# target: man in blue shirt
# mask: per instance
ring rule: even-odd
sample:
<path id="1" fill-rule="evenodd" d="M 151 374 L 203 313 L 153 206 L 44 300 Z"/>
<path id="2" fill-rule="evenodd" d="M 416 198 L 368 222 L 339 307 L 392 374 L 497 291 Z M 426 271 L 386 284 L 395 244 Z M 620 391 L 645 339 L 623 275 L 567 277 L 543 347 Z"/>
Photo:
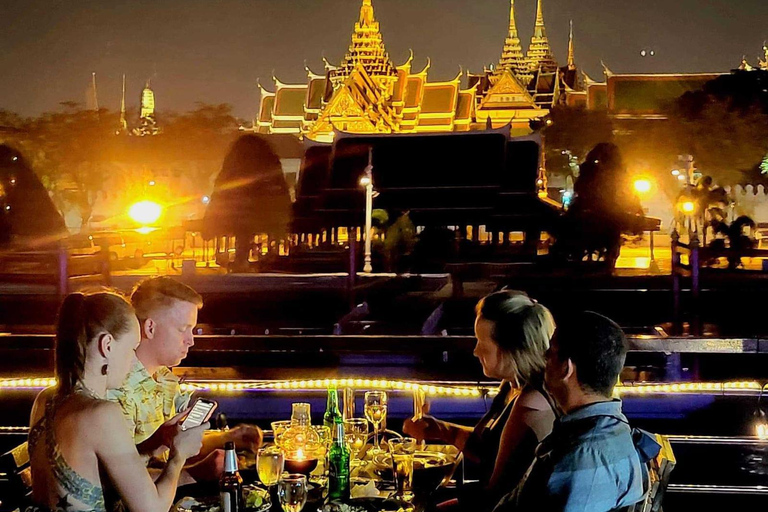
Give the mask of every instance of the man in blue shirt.
<path id="1" fill-rule="evenodd" d="M 582 312 L 563 319 L 559 322 L 547 354 L 545 377 L 545 386 L 561 416 L 556 420 L 552 433 L 539 444 L 534 461 L 518 487 L 500 501 L 494 512 L 531 511 L 562 512 L 605 512 L 624 509 L 643 499 L 643 471 L 626 418 L 622 413 L 620 400 L 612 398 L 613 390 L 624 364 L 627 350 L 626 339 L 618 324 L 594 312 Z"/>

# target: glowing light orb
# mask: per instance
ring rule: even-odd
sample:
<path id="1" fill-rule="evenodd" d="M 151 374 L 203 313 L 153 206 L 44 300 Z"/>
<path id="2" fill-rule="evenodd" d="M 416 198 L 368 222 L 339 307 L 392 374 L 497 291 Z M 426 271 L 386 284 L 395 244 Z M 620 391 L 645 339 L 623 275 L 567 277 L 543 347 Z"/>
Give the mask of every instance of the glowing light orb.
<path id="1" fill-rule="evenodd" d="M 682 203 L 680 207 L 683 212 L 689 214 L 694 212 L 695 210 L 695 204 L 691 201 L 686 201 Z"/>
<path id="2" fill-rule="evenodd" d="M 162 207 L 153 201 L 145 200 L 133 204 L 129 209 L 128 214 L 131 219 L 140 224 L 153 224 L 158 220 L 162 212 Z"/>
<path id="3" fill-rule="evenodd" d="M 652 184 L 648 179 L 637 179 L 634 183 L 634 188 L 637 192 L 642 194 L 647 193 L 651 190 Z"/>

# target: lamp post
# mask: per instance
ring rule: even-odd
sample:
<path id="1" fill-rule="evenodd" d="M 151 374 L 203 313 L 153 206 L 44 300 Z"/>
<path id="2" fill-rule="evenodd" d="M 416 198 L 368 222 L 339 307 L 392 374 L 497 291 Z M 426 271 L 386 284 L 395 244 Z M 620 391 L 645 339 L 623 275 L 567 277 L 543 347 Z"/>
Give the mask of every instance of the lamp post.
<path id="1" fill-rule="evenodd" d="M 371 254 L 371 241 L 372 219 L 372 202 L 374 193 L 372 172 L 373 168 L 372 163 L 372 147 L 369 151 L 369 159 L 368 164 L 364 170 L 364 174 L 360 181 L 360 185 L 365 187 L 366 201 L 365 224 L 364 266 L 363 271 L 367 273 L 372 273 Z"/>

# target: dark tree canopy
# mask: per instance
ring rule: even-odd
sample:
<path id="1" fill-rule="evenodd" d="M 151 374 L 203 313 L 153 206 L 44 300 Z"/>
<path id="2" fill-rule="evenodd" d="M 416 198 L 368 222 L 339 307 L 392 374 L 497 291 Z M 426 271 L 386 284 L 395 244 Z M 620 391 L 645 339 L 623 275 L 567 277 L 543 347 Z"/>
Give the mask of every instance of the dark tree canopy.
<path id="1" fill-rule="evenodd" d="M 686 93 L 670 108 L 669 138 L 676 141 L 678 152 L 693 155 L 702 172 L 713 176 L 718 183 L 731 184 L 756 181 L 759 177 L 758 166 L 768 152 L 768 71 L 755 70 L 751 71 L 735 71 L 728 75 L 724 75 L 706 84 L 703 90 Z"/>
<path id="2" fill-rule="evenodd" d="M 66 232 L 64 221 L 54 206 L 48 194 L 40 181 L 19 152 L 6 145 L 0 145 L 0 244 L 7 244 L 12 241 L 17 241 L 25 245 L 44 245 L 55 241 Z"/>
<path id="3" fill-rule="evenodd" d="M 279 235 L 285 233 L 290 217 L 290 196 L 284 177 L 280 161 L 270 144 L 263 137 L 256 135 L 244 135 L 235 142 L 225 158 L 221 171 L 216 180 L 210 203 L 205 215 L 203 235 L 207 238 L 233 234 L 236 238 L 236 265 L 241 268 L 247 265 L 251 239 L 256 234 Z"/>

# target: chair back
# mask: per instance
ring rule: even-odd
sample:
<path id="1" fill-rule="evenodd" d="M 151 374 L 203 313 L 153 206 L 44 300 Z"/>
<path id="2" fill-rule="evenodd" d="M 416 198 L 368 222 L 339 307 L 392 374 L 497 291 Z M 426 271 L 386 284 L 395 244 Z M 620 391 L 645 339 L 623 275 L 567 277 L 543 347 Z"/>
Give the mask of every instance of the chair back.
<path id="1" fill-rule="evenodd" d="M 629 507 L 624 508 L 617 512 L 661 512 L 663 499 L 668 486 L 671 473 L 676 464 L 676 460 L 667 436 L 656 434 L 655 437 L 661 448 L 658 455 L 647 463 L 648 476 L 644 485 L 645 495 L 643 500 Z"/>
<path id="2" fill-rule="evenodd" d="M 0 457 L 0 481 L 7 490 L 4 497 L 3 507 L 10 509 L 17 506 L 21 506 L 29 500 L 32 492 L 32 478 L 29 453 L 28 448 L 28 443 L 25 441 Z"/>

